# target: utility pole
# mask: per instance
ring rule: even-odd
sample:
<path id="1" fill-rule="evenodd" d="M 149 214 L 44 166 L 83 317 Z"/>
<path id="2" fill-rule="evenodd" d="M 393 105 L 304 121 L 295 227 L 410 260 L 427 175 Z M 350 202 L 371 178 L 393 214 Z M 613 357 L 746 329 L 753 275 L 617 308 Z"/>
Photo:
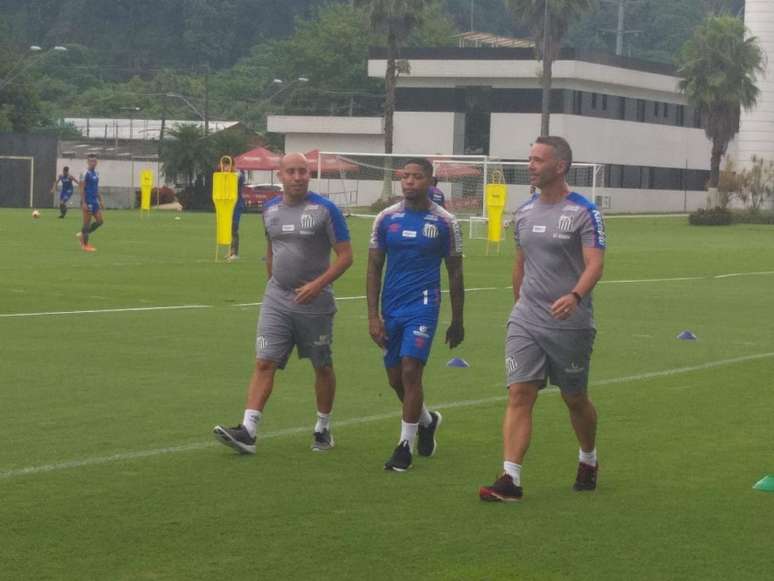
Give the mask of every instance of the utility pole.
<path id="1" fill-rule="evenodd" d="M 205 66 L 204 91 L 204 134 L 206 137 L 209 133 L 209 84 L 210 68 L 208 63 Z"/>
<path id="2" fill-rule="evenodd" d="M 550 35 L 550 19 L 549 0 L 544 0 L 544 6 L 543 53 L 543 77 L 541 115 L 541 136 L 548 136 L 550 128 L 550 83 L 552 62 L 552 57 L 549 53 L 550 46 L 549 41 Z"/>
<path id="3" fill-rule="evenodd" d="M 475 29 L 474 26 L 474 16 L 475 4 L 475 0 L 471 0 L 470 5 L 470 27 L 469 29 L 472 33 Z"/>
<path id="4" fill-rule="evenodd" d="M 625 0 L 618 0 L 618 13 L 616 37 L 616 55 L 621 56 L 623 52 L 624 24 Z"/>

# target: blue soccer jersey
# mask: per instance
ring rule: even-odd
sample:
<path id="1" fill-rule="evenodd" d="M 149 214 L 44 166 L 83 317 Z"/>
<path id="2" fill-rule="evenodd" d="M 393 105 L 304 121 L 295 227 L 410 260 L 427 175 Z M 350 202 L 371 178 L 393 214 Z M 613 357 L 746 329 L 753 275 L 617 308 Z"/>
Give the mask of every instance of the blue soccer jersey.
<path id="1" fill-rule="evenodd" d="M 443 258 L 462 255 L 462 234 L 456 218 L 437 204 L 431 203 L 428 211 L 414 211 L 407 208 L 403 201 L 385 209 L 375 219 L 369 248 L 385 251 L 387 259 L 386 273 L 382 295 L 382 313 L 386 316 L 398 316 L 414 312 L 438 311 L 440 303 L 440 265 Z"/>
<path id="2" fill-rule="evenodd" d="M 98 203 L 99 181 L 99 175 L 97 171 L 93 170 L 88 170 L 82 175 L 82 180 L 84 183 L 84 191 L 87 204 L 93 204 Z"/>
<path id="3" fill-rule="evenodd" d="M 73 182 L 74 178 L 70 175 L 61 174 L 57 180 L 61 185 L 61 189 L 60 196 L 63 198 L 70 198 L 73 193 Z"/>

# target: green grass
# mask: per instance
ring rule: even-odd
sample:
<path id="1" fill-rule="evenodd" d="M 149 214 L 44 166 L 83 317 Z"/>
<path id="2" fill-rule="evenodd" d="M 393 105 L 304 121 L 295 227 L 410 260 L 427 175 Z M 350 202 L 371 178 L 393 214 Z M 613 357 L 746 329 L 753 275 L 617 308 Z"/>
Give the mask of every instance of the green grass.
<path id="1" fill-rule="evenodd" d="M 685 218 L 611 219 L 605 281 L 594 294 L 599 331 L 592 368 L 592 396 L 600 411 L 600 487 L 594 494 L 572 494 L 577 448 L 561 399 L 552 391 L 542 394 L 536 412 L 534 441 L 523 470 L 526 499 L 519 505 L 488 505 L 477 500 L 477 486 L 491 481 L 500 470 L 504 324 L 512 303 L 509 285 L 512 250 L 506 243 L 500 256 L 485 256 L 483 242 L 466 245 L 466 287 L 498 287 L 466 294 L 466 341 L 456 353 L 473 365 L 465 371 L 444 366 L 452 354 L 439 340 L 426 372 L 426 396 L 430 405 L 485 401 L 445 407 L 437 457 L 417 460 L 409 474 L 384 473 L 381 467 L 398 437 L 398 405 L 385 383 L 379 351 L 368 339 L 364 300 L 340 302 L 334 348 L 339 385 L 335 414 L 336 450 L 320 456 L 309 451 L 314 409 L 309 363 L 294 359 L 279 378 L 261 430 L 268 434 L 255 457 L 239 457 L 209 441 L 212 424 L 239 422 L 252 361 L 257 308 L 235 305 L 259 301 L 265 281 L 262 231 L 256 215 L 242 218 L 242 261 L 232 264 L 213 262 L 213 215 L 156 213 L 141 221 L 136 213 L 110 212 L 93 239 L 97 254 L 81 253 L 74 237 L 79 216 L 58 220 L 52 210 L 33 222 L 27 210 L 1 212 L 0 314 L 206 304 L 202 309 L 0 317 L 0 579 L 425 579 L 770 579 L 774 495 L 752 491 L 752 483 L 774 468 L 771 428 L 774 411 L 774 316 L 771 302 L 774 274 L 713 278 L 722 274 L 774 271 L 774 231 L 771 226 L 688 227 Z M 363 295 L 368 221 L 351 219 L 357 263 L 335 287 L 339 297 Z M 106 461 L 99 458 L 175 447 L 170 452 Z M 686 328 L 698 334 L 698 342 L 677 342 L 675 335 Z M 392 417 L 348 424 L 346 420 L 387 414 Z M 617 283 L 679 277 L 690 280 Z M 696 370 L 647 375 L 687 367 Z"/>

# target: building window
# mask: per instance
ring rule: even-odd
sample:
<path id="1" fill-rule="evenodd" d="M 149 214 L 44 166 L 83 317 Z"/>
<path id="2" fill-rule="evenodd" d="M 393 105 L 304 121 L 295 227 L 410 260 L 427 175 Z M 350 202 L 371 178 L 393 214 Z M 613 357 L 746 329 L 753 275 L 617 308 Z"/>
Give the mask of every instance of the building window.
<path id="1" fill-rule="evenodd" d="M 573 113 L 577 115 L 581 115 L 582 111 L 583 91 L 574 91 L 573 100 Z"/>
<path id="2" fill-rule="evenodd" d="M 644 122 L 645 120 L 646 104 L 645 100 L 639 99 L 637 101 L 637 111 L 636 120 L 640 122 Z"/>
<path id="3" fill-rule="evenodd" d="M 618 100 L 619 106 L 618 113 L 618 117 L 621 121 L 626 119 L 626 107 L 627 99 L 624 97 L 619 97 Z"/>
<path id="4" fill-rule="evenodd" d="M 597 107 L 597 93 L 592 93 L 591 98 L 591 107 L 592 109 L 596 109 Z"/>
<path id="5" fill-rule="evenodd" d="M 659 116 L 660 112 L 659 110 L 660 104 L 659 102 L 654 102 L 653 104 L 654 116 L 657 117 Z"/>
<path id="6" fill-rule="evenodd" d="M 684 119 L 685 107 L 682 105 L 678 105 L 676 111 L 676 125 L 682 127 L 684 124 Z"/>
<path id="7" fill-rule="evenodd" d="M 607 94 L 602 94 L 601 99 L 601 107 L 603 111 L 607 111 L 607 104 L 608 98 Z"/>
<path id="8" fill-rule="evenodd" d="M 663 116 L 664 118 L 668 118 L 669 114 L 669 105 L 668 103 L 664 103 L 663 108 Z"/>

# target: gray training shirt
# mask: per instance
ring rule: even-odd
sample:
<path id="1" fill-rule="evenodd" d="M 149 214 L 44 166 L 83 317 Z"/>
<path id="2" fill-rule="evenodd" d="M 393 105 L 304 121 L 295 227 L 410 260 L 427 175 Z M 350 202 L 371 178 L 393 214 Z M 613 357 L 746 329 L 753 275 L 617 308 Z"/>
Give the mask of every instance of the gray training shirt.
<path id="1" fill-rule="evenodd" d="M 550 310 L 551 306 L 558 298 L 571 292 L 585 269 L 582 247 L 606 249 L 606 238 L 603 217 L 594 204 L 578 193 L 572 192 L 561 202 L 554 204 L 542 203 L 537 193 L 516 211 L 514 222 L 514 237 L 524 256 L 524 277 L 521 286 L 519 300 L 513 309 L 511 317 L 546 328 L 573 329 L 594 328 L 592 299 L 590 294 L 583 299 L 571 317 L 563 321 L 552 318 Z"/>
<path id="2" fill-rule="evenodd" d="M 332 288 L 328 286 L 310 304 L 295 303 L 296 289 L 317 278 L 329 268 L 331 250 L 334 244 L 351 240 L 347 225 L 339 209 L 330 200 L 310 191 L 302 203 L 295 205 L 286 205 L 281 195 L 264 205 L 263 218 L 267 239 L 272 243 L 272 275 L 266 287 L 265 301 L 273 302 L 290 311 L 311 314 L 332 314 L 336 309 Z"/>

